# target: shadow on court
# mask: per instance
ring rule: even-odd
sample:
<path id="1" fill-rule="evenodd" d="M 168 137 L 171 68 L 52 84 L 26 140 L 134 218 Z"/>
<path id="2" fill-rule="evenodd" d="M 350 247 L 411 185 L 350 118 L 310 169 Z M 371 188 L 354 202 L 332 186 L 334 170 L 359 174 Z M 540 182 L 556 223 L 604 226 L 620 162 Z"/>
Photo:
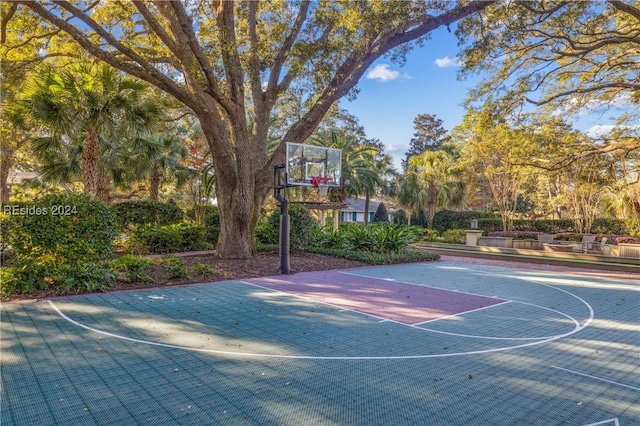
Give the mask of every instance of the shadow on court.
<path id="1" fill-rule="evenodd" d="M 640 295 L 638 282 L 527 269 L 523 264 L 505 267 L 470 264 L 458 260 L 422 264 L 356 269 L 339 274 L 340 281 L 329 282 L 312 275 L 302 280 L 293 276 L 297 290 L 282 284 L 276 289 L 245 282 L 227 282 L 63 298 L 50 301 L 4 303 L 2 307 L 1 425 L 421 425 L 640 425 L 640 338 L 638 334 Z M 451 300 L 470 294 L 505 302 L 447 314 L 425 322 L 406 324 L 387 319 L 384 305 L 374 314 L 357 308 L 361 301 L 347 291 L 340 294 L 349 306 L 328 302 L 311 293 L 299 294 L 305 283 L 343 289 L 358 284 L 354 294 L 376 295 L 394 288 L 406 292 L 413 285 L 423 294 L 435 288 Z M 401 312 L 408 303 L 388 304 L 387 311 Z"/>

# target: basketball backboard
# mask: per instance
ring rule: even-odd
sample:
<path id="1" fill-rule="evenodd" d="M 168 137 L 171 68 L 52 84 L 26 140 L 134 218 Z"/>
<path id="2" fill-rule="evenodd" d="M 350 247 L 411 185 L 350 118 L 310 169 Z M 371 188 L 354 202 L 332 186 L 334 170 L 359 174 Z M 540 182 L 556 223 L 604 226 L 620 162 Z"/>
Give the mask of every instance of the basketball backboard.
<path id="1" fill-rule="evenodd" d="M 286 143 L 286 147 L 287 161 L 286 159 L 287 186 L 317 186 L 318 181 L 327 183 L 329 187 L 341 187 L 341 155 L 342 153 L 340 149 L 296 143 Z"/>

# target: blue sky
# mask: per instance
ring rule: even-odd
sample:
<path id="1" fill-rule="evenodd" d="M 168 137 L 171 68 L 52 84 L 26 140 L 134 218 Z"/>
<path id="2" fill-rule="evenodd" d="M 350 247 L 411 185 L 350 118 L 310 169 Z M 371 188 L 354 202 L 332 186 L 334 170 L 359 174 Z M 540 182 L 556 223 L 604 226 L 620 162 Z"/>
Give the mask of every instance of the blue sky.
<path id="1" fill-rule="evenodd" d="M 355 101 L 341 100 L 340 105 L 358 118 L 368 137 L 380 139 L 387 148 L 386 152 L 392 156 L 397 169 L 401 170 L 400 162 L 408 148 L 414 131 L 413 120 L 417 115 L 426 113 L 435 115 L 443 121 L 444 129 L 449 130 L 461 122 L 465 111 L 462 105 L 468 88 L 472 87 L 475 80 L 457 81 L 457 73 L 456 56 L 458 49 L 456 36 L 445 29 L 439 29 L 432 33 L 432 38 L 409 53 L 405 65 L 401 66 L 383 58 L 373 64 L 358 85 L 360 92 Z"/>
<path id="2" fill-rule="evenodd" d="M 455 35 L 443 28 L 433 32 L 430 40 L 426 41 L 422 47 L 415 47 L 408 55 L 404 67 L 393 63 L 388 59 L 382 58 L 372 65 L 358 85 L 360 92 L 355 101 L 341 100 L 340 105 L 358 118 L 368 137 L 379 139 L 386 147 L 386 152 L 392 156 L 397 170 L 401 171 L 400 161 L 404 158 L 414 131 L 413 120 L 419 114 L 432 114 L 443 120 L 443 125 L 446 130 L 450 130 L 461 122 L 466 110 L 462 105 L 469 88 L 473 87 L 480 77 L 474 76 L 462 81 L 457 80 L 458 67 L 456 63 L 456 56 L 459 50 Z M 612 108 L 596 108 L 574 117 L 574 127 L 591 135 L 601 134 L 613 127 L 612 117 L 619 116 L 621 108 Z"/>

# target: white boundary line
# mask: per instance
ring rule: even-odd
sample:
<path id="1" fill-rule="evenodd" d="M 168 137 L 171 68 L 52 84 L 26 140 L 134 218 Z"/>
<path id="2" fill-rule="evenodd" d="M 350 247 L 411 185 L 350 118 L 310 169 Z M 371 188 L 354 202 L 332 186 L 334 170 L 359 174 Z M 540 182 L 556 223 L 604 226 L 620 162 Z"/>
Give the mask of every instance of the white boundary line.
<path id="1" fill-rule="evenodd" d="M 397 283 L 421 287 L 429 288 L 437 290 L 452 292 L 490 299 L 495 298 L 495 296 L 489 296 L 481 294 L 474 293 L 457 290 L 453 290 L 445 288 L 427 285 L 402 281 L 395 279 L 384 278 L 378 277 L 373 277 L 368 275 L 364 275 L 346 271 L 340 271 L 339 269 L 338 273 L 377 280 L 391 281 Z"/>
<path id="2" fill-rule="evenodd" d="M 610 380 L 591 375 L 572 370 L 557 366 L 553 365 L 550 367 L 552 368 L 565 371 L 574 374 L 586 377 L 616 385 L 634 390 L 640 391 L 640 388 L 624 384 Z"/>
<path id="3" fill-rule="evenodd" d="M 411 326 L 408 324 L 398 321 L 359 311 L 352 309 L 346 308 L 342 306 L 336 305 L 326 302 L 317 300 L 312 298 L 299 295 L 294 293 L 290 293 L 279 290 L 273 289 L 268 287 L 253 283 L 239 280 L 241 283 L 266 290 L 283 295 L 300 299 L 329 306 L 336 309 L 340 312 L 350 312 L 362 315 L 371 317 L 377 320 L 385 320 L 380 322 L 391 322 L 406 326 Z"/>
<path id="4" fill-rule="evenodd" d="M 420 325 L 429 323 L 444 319 L 453 317 L 470 313 L 486 309 L 488 308 L 500 306 L 512 302 L 509 300 L 504 300 L 503 302 L 474 309 L 453 314 L 440 317 L 425 321 L 412 324 L 410 325 L 416 327 Z"/>
<path id="5" fill-rule="evenodd" d="M 53 309 L 65 320 L 77 326 L 96 333 L 120 339 L 148 345 L 161 347 L 222 355 L 245 357 L 259 357 L 268 358 L 291 359 L 330 360 L 390 360 L 413 359 L 440 358 L 500 352 L 521 348 L 539 345 L 567 337 L 585 328 L 590 324 L 594 317 L 594 312 L 591 306 L 581 298 L 569 292 L 547 284 L 535 283 L 562 291 L 576 298 L 586 305 L 589 310 L 589 319 L 582 325 L 580 325 L 570 332 L 551 337 L 552 338 L 511 346 L 464 352 L 433 354 L 401 355 L 393 356 L 323 356 L 301 355 L 270 354 L 226 351 L 196 348 L 162 343 L 132 338 L 107 332 L 90 327 L 74 320 L 66 315 L 50 300 L 47 301 Z M 250 285 L 276 292 L 277 290 L 267 288 L 248 283 L 244 283 Z M 323 302 L 313 301 L 319 303 Z"/>
<path id="6" fill-rule="evenodd" d="M 613 422 L 613 426 L 620 426 L 619 420 L 616 416 L 616 418 L 614 418 L 598 422 L 586 425 L 583 426 L 595 426 L 604 425 Z"/>
<path id="7" fill-rule="evenodd" d="M 391 322 L 406 326 L 418 328 L 417 325 L 423 324 L 445 318 L 451 317 L 497 306 L 510 302 L 509 300 L 505 300 L 504 302 L 454 314 L 428 320 L 412 324 L 404 323 L 400 321 L 390 319 L 364 312 L 348 308 L 308 297 L 293 293 L 289 293 L 284 291 L 275 289 L 250 282 L 240 280 L 239 282 L 252 286 L 267 290 L 284 295 L 326 305 L 339 310 L 339 312 L 350 312 L 367 316 L 377 319 L 379 323 L 386 322 Z M 568 315 L 558 312 L 567 317 Z M 540 307 L 547 310 L 548 308 Z"/>
<path id="8" fill-rule="evenodd" d="M 524 337 L 498 337 L 462 334 L 437 330 L 421 327 L 414 325 L 414 327 L 431 332 L 460 337 L 493 340 L 509 340 L 518 341 L 537 340 L 552 339 L 557 336 Z M 540 309 L 547 310 L 566 317 L 572 321 L 575 325 L 574 331 L 579 331 L 581 328 L 579 321 L 568 315 L 560 311 L 534 304 L 525 302 L 513 301 L 507 301 L 514 303 L 518 303 L 535 307 Z M 490 307 L 502 305 L 501 304 L 488 306 Z M 436 319 L 431 321 L 436 321 Z"/>

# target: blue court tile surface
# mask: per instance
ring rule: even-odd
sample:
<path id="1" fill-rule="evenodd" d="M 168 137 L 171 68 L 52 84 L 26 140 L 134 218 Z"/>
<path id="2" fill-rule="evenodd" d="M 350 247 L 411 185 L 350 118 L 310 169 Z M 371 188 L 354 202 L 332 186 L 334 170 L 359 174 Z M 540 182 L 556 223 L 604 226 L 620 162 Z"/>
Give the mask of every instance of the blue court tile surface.
<path id="1" fill-rule="evenodd" d="M 502 267 L 441 261 L 429 263 L 366 268 L 339 271 L 344 284 L 363 276 L 377 285 L 361 291 L 384 291 L 384 281 L 447 290 L 453 298 L 468 294 L 498 299 L 500 303 L 415 324 L 406 324 L 314 299 L 237 281 L 78 296 L 39 301 L 3 303 L 1 310 L 1 381 L 0 420 L 2 425 L 532 425 L 625 426 L 640 425 L 640 281 L 527 269 L 524 264 Z"/>

